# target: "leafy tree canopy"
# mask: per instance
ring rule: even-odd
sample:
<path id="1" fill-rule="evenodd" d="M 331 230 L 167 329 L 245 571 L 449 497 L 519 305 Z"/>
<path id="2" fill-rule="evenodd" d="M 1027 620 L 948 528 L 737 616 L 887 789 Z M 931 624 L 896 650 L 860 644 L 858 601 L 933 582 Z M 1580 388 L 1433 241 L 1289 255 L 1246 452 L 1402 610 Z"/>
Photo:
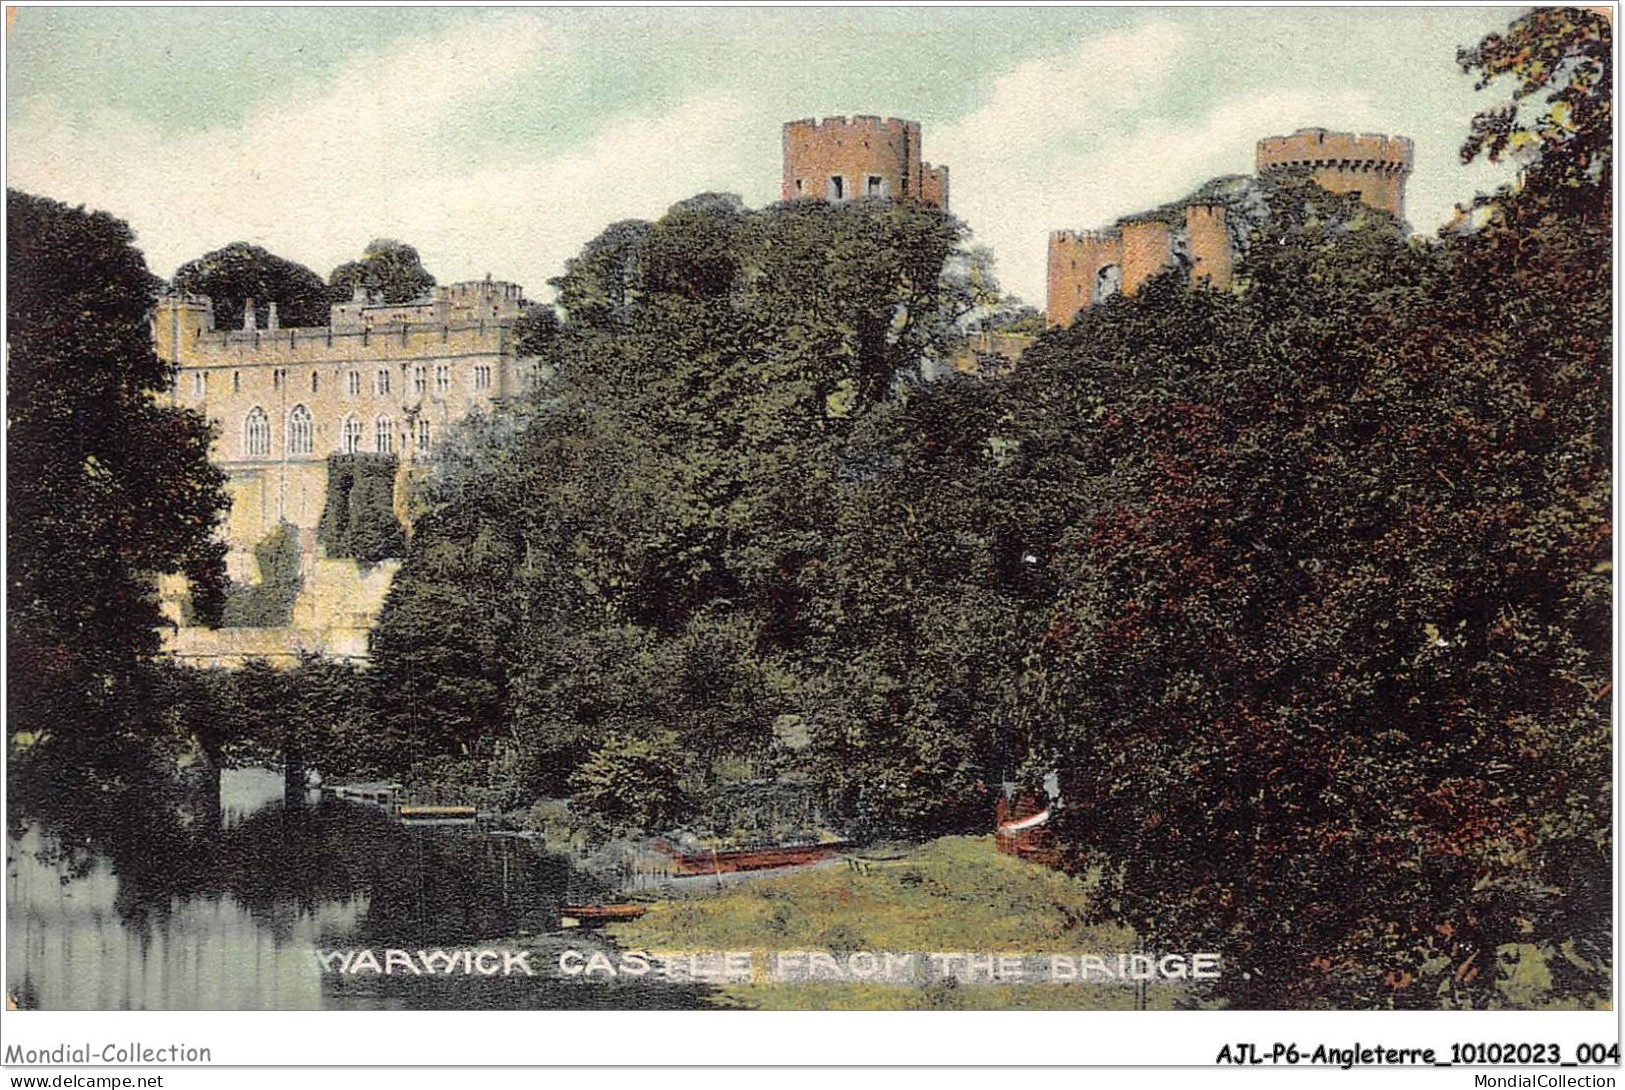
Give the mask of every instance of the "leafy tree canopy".
<path id="1" fill-rule="evenodd" d="M 286 327 L 317 327 L 329 324 L 329 292 L 318 274 L 306 267 L 273 254 L 260 247 L 244 242 L 235 242 L 181 265 L 174 276 L 173 285 L 178 291 L 210 297 L 217 328 L 236 329 L 242 325 L 245 300 L 254 300 L 257 327 L 267 326 L 270 303 L 277 304 L 279 324 Z"/>
<path id="2" fill-rule="evenodd" d="M 1458 61 L 1464 73 L 1477 73 L 1476 90 L 1511 84 L 1507 98 L 1475 115 L 1460 154 L 1464 163 L 1483 155 L 1494 163 L 1510 158 L 1526 168 L 1525 180 L 1551 192 L 1592 187 L 1612 189 L 1612 22 L 1609 12 L 1601 8 L 1540 7 L 1514 20 L 1504 34 L 1490 34 L 1476 45 L 1459 50 Z"/>
<path id="3" fill-rule="evenodd" d="M 223 548 L 212 535 L 226 504 L 223 474 L 208 462 L 210 427 L 196 412 L 161 406 L 155 397 L 170 385 L 170 369 L 152 352 L 149 318 L 160 282 L 150 274 L 124 222 L 12 190 L 7 195 L 9 257 L 7 309 L 8 679 L 11 731 L 43 732 L 52 744 L 91 755 L 112 736 L 140 728 L 136 663 L 157 649 L 158 612 L 153 579 L 158 573 L 183 572 L 216 596 L 224 584 Z"/>
<path id="4" fill-rule="evenodd" d="M 392 239 L 380 238 L 368 243 L 361 258 L 338 266 L 328 275 L 329 297 L 334 302 L 350 302 L 356 288 L 361 287 L 380 294 L 383 302 L 393 304 L 409 302 L 426 294 L 437 282 L 424 267 L 417 250 L 409 244 Z"/>

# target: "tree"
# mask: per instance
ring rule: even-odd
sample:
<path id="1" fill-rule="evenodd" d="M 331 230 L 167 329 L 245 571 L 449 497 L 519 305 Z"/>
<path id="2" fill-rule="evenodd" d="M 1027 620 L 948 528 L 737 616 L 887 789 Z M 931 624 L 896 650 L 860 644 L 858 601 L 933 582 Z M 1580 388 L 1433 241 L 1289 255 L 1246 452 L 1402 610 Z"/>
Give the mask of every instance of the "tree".
<path id="1" fill-rule="evenodd" d="M 235 242 L 183 264 L 175 273 L 173 287 L 182 292 L 210 297 L 217 328 L 236 329 L 242 324 L 245 301 L 254 300 L 256 326 L 263 328 L 268 324 L 269 306 L 276 303 L 280 325 L 288 327 L 321 327 L 329 323 L 329 292 L 319 275 L 306 267 L 273 254 L 260 247 L 244 242 Z"/>
<path id="2" fill-rule="evenodd" d="M 148 320 L 160 282 L 149 273 L 127 226 L 115 218 L 8 190 L 8 685 L 11 731 L 43 732 L 51 744 L 83 754 L 92 765 L 115 757 L 103 744 L 140 731 L 136 666 L 158 649 L 155 575 L 180 572 L 217 592 L 224 582 L 223 549 L 213 534 L 226 505 L 223 474 L 209 463 L 210 426 L 192 411 L 161 406 L 156 396 L 170 385 L 171 371 L 153 352 Z"/>
<path id="3" fill-rule="evenodd" d="M 1058 835 L 1074 867 L 1102 865 L 1111 899 L 1149 942 L 1225 949 L 1229 968 L 1219 990 L 1241 1006 L 1489 1006 L 1501 1002 L 1508 958 L 1541 957 L 1567 994 L 1595 994 L 1606 973 L 1607 838 L 1606 653 L 1599 653 L 1608 549 L 1606 236 L 1574 220 L 1533 231 L 1510 221 L 1439 245 L 1405 244 L 1385 217 L 1290 178 L 1269 190 L 1270 229 L 1253 237 L 1240 270 L 1241 295 L 1189 291 L 1172 276 L 1086 314 L 1027 353 L 1018 379 L 1009 494 L 1025 497 L 1013 516 L 1056 583 L 1048 621 L 1031 648 L 1036 682 L 1030 729 L 1062 776 Z"/>
<path id="4" fill-rule="evenodd" d="M 1493 163 L 1511 157 L 1524 167 L 1527 180 L 1552 193 L 1580 188 L 1609 193 L 1612 173 L 1612 21 L 1605 9 L 1537 8 L 1511 22 L 1505 34 L 1489 34 L 1475 46 L 1460 49 L 1457 60 L 1464 73 L 1477 73 L 1476 90 L 1486 90 L 1509 76 L 1513 85 L 1507 99 L 1476 114 L 1461 150 L 1462 162 L 1470 162 L 1482 153 Z M 1541 104 L 1532 107 L 1527 100 L 1545 93 Z"/>
<path id="5" fill-rule="evenodd" d="M 381 293 L 382 301 L 389 304 L 410 302 L 427 294 L 437 281 L 424 267 L 417 250 L 408 244 L 393 239 L 379 238 L 368 243 L 360 260 L 343 263 L 332 270 L 328 279 L 329 297 L 334 304 L 350 302 L 357 287 Z"/>
<path id="6" fill-rule="evenodd" d="M 576 799 L 589 811 L 618 826 L 638 830 L 665 828 L 682 813 L 683 795 L 680 777 L 684 753 L 675 735 L 666 732 L 645 736 L 610 735 L 572 777 Z"/>
<path id="7" fill-rule="evenodd" d="M 546 358 L 552 355 L 560 332 L 561 326 L 557 311 L 549 305 L 533 304 L 526 307 L 515 322 L 513 333 L 515 354 L 522 358 Z"/>
<path id="8" fill-rule="evenodd" d="M 641 243 L 652 226 L 644 220 L 629 220 L 612 224 L 586 245 L 581 254 L 566 261 L 565 274 L 548 282 L 557 289 L 558 304 L 564 311 L 571 325 L 580 331 L 590 328 L 609 329 L 624 316 L 635 297 L 634 273 Z"/>
<path id="9" fill-rule="evenodd" d="M 963 229 L 940 210 L 904 204 L 790 205 L 750 212 L 730 195 L 707 194 L 675 204 L 659 221 L 616 223 L 587 245 L 556 282 L 564 323 L 538 322 L 537 348 L 557 370 L 545 396 L 498 419 L 474 421 L 441 447 L 420 520 L 373 643 L 382 722 L 399 734 L 456 726 L 433 743 L 484 753 L 511 747 L 524 755 L 537 790 L 557 791 L 614 736 L 644 740 L 670 733 L 679 747 L 685 791 L 724 792 L 730 776 L 773 774 L 785 765 L 769 728 L 779 716 L 807 711 L 824 720 L 813 733 L 835 738 L 861 713 L 835 698 L 846 660 L 898 633 L 902 588 L 886 587 L 885 623 L 843 626 L 840 605 L 897 576 L 865 564 L 867 550 L 895 557 L 883 522 L 863 517 L 880 492 L 862 487 L 874 462 L 908 498 L 883 507 L 893 513 L 946 479 L 981 448 L 937 460 L 926 482 L 900 448 L 921 418 L 903 414 L 871 433 L 863 423 L 886 407 L 920 394 L 920 373 L 952 345 L 966 296 L 946 269 Z M 909 746 L 875 749 L 870 763 L 797 757 L 798 771 L 854 783 L 870 768 L 902 771 L 860 803 L 894 830 L 970 813 L 986 760 L 974 704 L 943 670 L 913 679 L 932 651 L 902 657 L 877 653 L 905 689 L 916 730 Z M 858 538 L 840 551 L 858 587 L 831 573 L 831 530 Z M 942 779 L 908 774 L 927 754 L 959 753 Z M 952 622 L 930 614 L 930 641 L 952 642 Z M 890 805 L 908 791 L 940 794 L 914 807 Z"/>

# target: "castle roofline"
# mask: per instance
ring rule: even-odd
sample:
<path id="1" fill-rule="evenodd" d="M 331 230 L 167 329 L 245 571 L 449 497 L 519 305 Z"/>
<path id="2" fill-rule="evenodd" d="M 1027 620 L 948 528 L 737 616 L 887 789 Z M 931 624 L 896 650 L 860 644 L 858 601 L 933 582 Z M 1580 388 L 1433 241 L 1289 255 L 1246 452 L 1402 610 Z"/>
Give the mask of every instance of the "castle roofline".
<path id="1" fill-rule="evenodd" d="M 1120 236 L 1118 231 L 1114 227 L 1105 229 L 1060 229 L 1052 230 L 1049 237 L 1052 242 L 1108 242 L 1117 240 Z"/>
<path id="2" fill-rule="evenodd" d="M 821 120 L 810 117 L 784 122 L 784 129 L 808 129 L 817 130 L 839 128 L 877 131 L 883 129 L 917 127 L 921 124 L 917 121 L 893 117 L 883 118 L 879 115 L 835 115 L 826 117 Z"/>
<path id="3" fill-rule="evenodd" d="M 1380 133 L 1359 133 L 1310 127 L 1299 129 L 1288 135 L 1263 137 L 1256 143 L 1255 164 L 1258 169 L 1302 163 L 1367 161 L 1393 165 L 1409 169 L 1412 163 L 1414 144 L 1408 136 Z"/>

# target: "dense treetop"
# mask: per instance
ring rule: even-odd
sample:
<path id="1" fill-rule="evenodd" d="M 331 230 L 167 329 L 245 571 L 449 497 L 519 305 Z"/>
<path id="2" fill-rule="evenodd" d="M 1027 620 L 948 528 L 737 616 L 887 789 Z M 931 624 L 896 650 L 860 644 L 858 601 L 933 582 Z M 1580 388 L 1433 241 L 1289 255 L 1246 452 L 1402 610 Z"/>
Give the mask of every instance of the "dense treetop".
<path id="1" fill-rule="evenodd" d="M 152 351 L 149 317 L 161 282 L 149 273 L 126 225 L 112 217 L 8 190 L 7 344 L 8 650 L 9 731 L 44 735 L 38 746 L 72 753 L 123 752 L 111 742 L 132 724 L 129 709 L 139 698 L 138 661 L 156 650 L 159 618 L 152 579 L 156 573 L 186 571 L 204 598 L 217 597 L 223 587 L 223 549 L 212 536 L 224 504 L 222 473 L 207 461 L 211 429 L 196 412 L 160 406 L 155 396 L 169 386 L 170 370 Z"/>
<path id="2" fill-rule="evenodd" d="M 344 263 L 333 269 L 328 278 L 329 296 L 333 303 L 350 302 L 357 287 L 380 294 L 383 303 L 394 304 L 409 302 L 426 294 L 436 283 L 435 278 L 424 268 L 417 250 L 409 244 L 392 239 L 380 238 L 368 243 L 360 259 Z"/>
<path id="3" fill-rule="evenodd" d="M 172 283 L 178 291 L 210 297 L 217 329 L 238 329 L 242 324 L 245 301 L 253 300 L 256 309 L 255 324 L 262 329 L 267 325 L 270 303 L 276 303 L 280 325 L 287 327 L 324 327 L 329 321 L 329 291 L 319 276 L 309 268 L 272 254 L 260 247 L 244 242 L 235 242 L 180 266 Z"/>

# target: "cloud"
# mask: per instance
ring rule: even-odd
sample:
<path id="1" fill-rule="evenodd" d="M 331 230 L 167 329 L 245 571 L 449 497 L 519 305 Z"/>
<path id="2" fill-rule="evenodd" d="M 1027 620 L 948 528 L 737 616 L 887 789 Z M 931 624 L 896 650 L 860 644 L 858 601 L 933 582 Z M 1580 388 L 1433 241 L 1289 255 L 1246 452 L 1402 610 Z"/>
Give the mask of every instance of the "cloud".
<path id="1" fill-rule="evenodd" d="M 719 64 L 703 90 L 679 98 L 644 91 L 638 104 L 592 117 L 594 64 L 558 25 L 524 12 L 477 18 L 359 55 L 322 82 L 301 79 L 252 108 L 244 123 L 179 134 L 114 108 L 74 110 L 48 95 L 14 102 L 8 139 L 10 185 L 108 211 L 130 221 L 154 271 L 167 276 L 180 263 L 235 239 L 254 242 L 325 273 L 377 236 L 401 237 L 418 247 L 429 268 L 445 281 L 491 274 L 521 282 L 534 298 L 548 298 L 545 281 L 603 227 L 620 218 L 657 216 L 678 199 L 710 189 L 738 192 L 757 205 L 776 199 L 780 123 L 814 110 L 774 105 L 806 101 L 801 72 Z M 997 254 L 1002 283 L 1035 304 L 1043 303 L 1046 237 L 1053 228 L 1100 227 L 1121 215 L 1178 198 L 1214 175 L 1250 171 L 1256 139 L 1307 125 L 1389 131 L 1419 118 L 1377 109 L 1384 88 L 1309 84 L 1178 21 L 1158 13 L 1153 21 L 984 75 L 981 102 L 954 122 L 926 124 L 927 158 L 951 167 L 953 208 Z M 1466 175 L 1451 164 L 1452 147 L 1421 145 L 1409 205 L 1418 228 L 1427 229 Z M 591 135 L 570 144 L 545 134 L 508 138 L 504 128 L 534 103 L 578 103 Z M 885 100 L 853 104 L 849 112 L 892 113 Z"/>
<path id="2" fill-rule="evenodd" d="M 1049 158 L 1057 150 L 1094 138 L 1118 125 L 1168 84 L 1180 54 L 1188 48 L 1185 32 L 1169 24 L 1153 24 L 1129 32 L 1092 39 L 1064 56 L 1024 61 L 995 79 L 988 103 L 932 138 L 934 144 L 959 161 L 990 158 L 1009 160 L 1015 156 Z"/>
<path id="3" fill-rule="evenodd" d="M 704 96 L 683 100 L 661 117 L 630 115 L 611 120 L 584 148 L 511 167 L 420 176 L 405 184 L 398 198 L 407 206 L 430 205 L 438 209 L 435 225 L 424 224 L 414 236 L 434 241 L 434 252 L 460 277 L 522 269 L 531 297 L 545 298 L 544 279 L 562 269 L 563 262 L 610 223 L 627 218 L 656 218 L 679 199 L 705 190 L 739 191 L 739 180 L 761 170 L 751 159 L 752 147 L 736 137 L 750 128 L 749 107 L 740 99 L 726 95 Z"/>
<path id="4" fill-rule="evenodd" d="M 712 94 L 670 104 L 659 114 L 610 117 L 586 145 L 573 148 L 515 147 L 474 166 L 448 148 L 447 131 L 462 125 L 495 125 L 500 100 L 553 92 L 560 83 L 569 43 L 534 19 L 517 16 L 474 23 L 358 57 L 323 85 L 263 102 L 242 124 L 176 136 L 116 109 L 76 117 L 54 98 L 32 101 L 9 131 L 12 186 L 109 211 L 130 221 L 154 271 L 167 276 L 178 264 L 235 239 L 251 241 L 325 272 L 378 235 L 398 236 L 417 245 L 428 266 L 446 281 L 491 273 L 524 282 L 533 296 L 546 297 L 545 279 L 615 217 L 658 214 L 677 199 L 704 188 L 738 188 L 733 179 L 752 172 L 737 134 L 747 125 L 741 100 Z"/>

